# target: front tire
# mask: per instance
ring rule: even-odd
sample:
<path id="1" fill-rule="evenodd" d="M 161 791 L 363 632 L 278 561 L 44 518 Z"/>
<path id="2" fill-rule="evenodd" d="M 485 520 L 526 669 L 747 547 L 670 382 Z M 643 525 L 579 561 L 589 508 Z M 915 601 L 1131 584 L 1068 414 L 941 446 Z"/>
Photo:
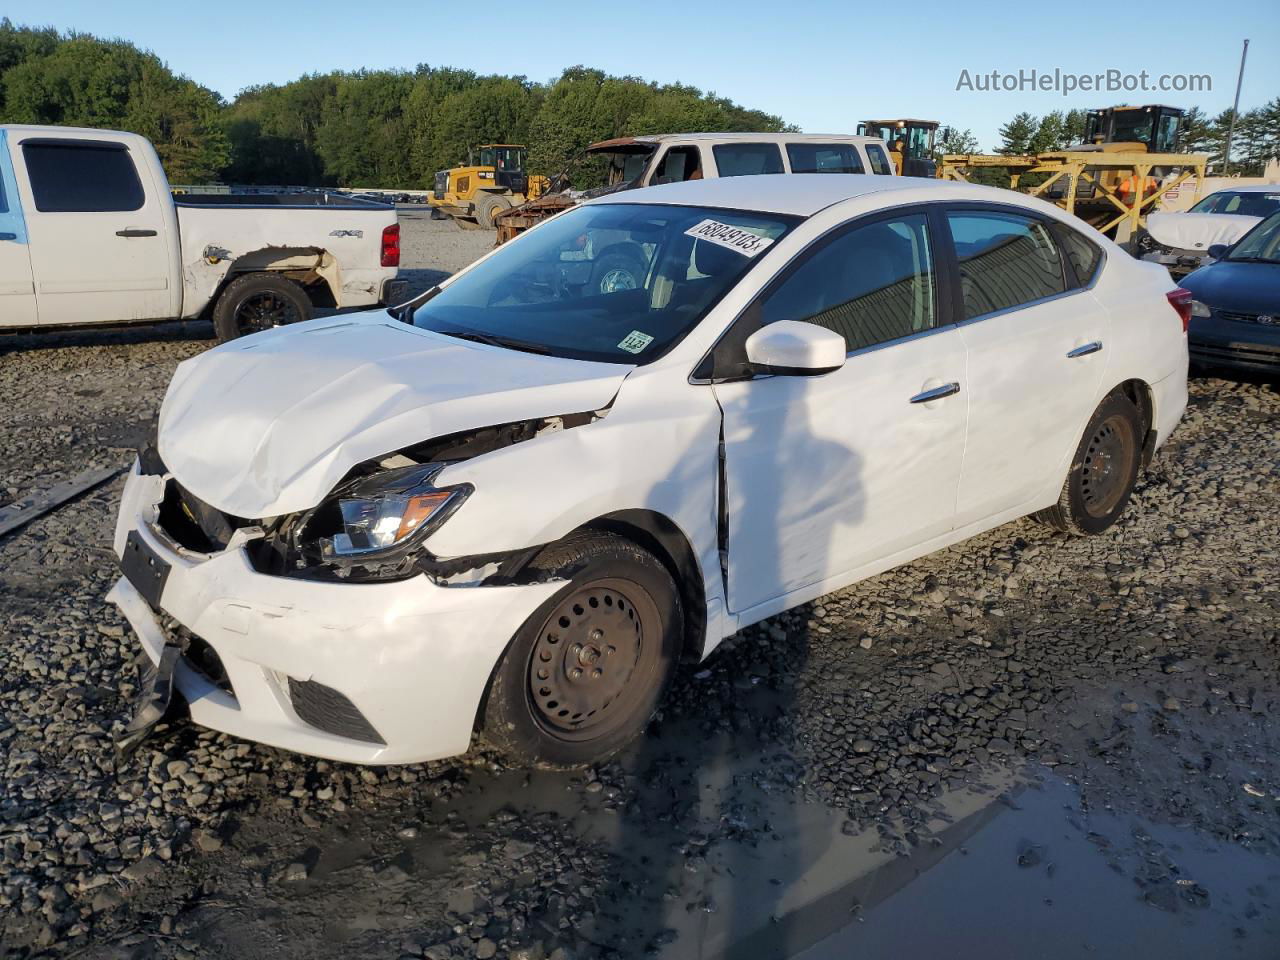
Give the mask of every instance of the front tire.
<path id="1" fill-rule="evenodd" d="M 545 550 L 529 566 L 544 577 L 569 580 L 522 625 L 496 668 L 484 705 L 483 728 L 487 740 L 518 764 L 568 768 L 604 761 L 640 734 L 651 720 L 666 689 L 678 657 L 683 618 L 678 590 L 665 566 L 631 541 L 607 533 L 583 532 Z"/>
<path id="2" fill-rule="evenodd" d="M 511 202 L 503 195 L 486 195 L 479 200 L 475 209 L 477 223 L 483 228 L 492 229 L 496 227 L 496 218 L 502 212 L 511 207 Z"/>
<path id="3" fill-rule="evenodd" d="M 312 308 L 309 298 L 299 285 L 284 277 L 269 273 L 250 273 L 235 278 L 223 289 L 213 308 L 213 321 L 217 339 L 222 342 L 278 326 L 311 319 Z"/>
<path id="4" fill-rule="evenodd" d="M 1113 393 L 1102 402 L 1088 424 L 1075 454 L 1057 504 L 1036 514 L 1036 518 L 1060 531 L 1077 535 L 1095 535 L 1104 532 L 1118 520 L 1127 505 L 1140 469 L 1143 440 L 1142 418 L 1133 402 L 1121 394 Z"/>

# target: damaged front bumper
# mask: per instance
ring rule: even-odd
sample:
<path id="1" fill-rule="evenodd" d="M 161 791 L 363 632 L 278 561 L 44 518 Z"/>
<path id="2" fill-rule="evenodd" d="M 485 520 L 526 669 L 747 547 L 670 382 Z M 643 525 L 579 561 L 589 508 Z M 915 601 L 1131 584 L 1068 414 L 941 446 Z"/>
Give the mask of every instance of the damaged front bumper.
<path id="1" fill-rule="evenodd" d="M 516 586 L 441 586 L 424 576 L 388 583 L 323 582 L 258 573 L 236 540 L 222 552 L 202 555 L 177 545 L 156 523 L 167 477 L 144 474 L 136 463 L 126 482 L 115 537 L 116 554 L 122 557 L 137 543 L 162 572 L 148 579 L 135 572 L 119 580 L 108 595 L 129 621 L 149 659 L 157 665 L 174 643 L 174 623 L 200 651 L 186 650 L 173 667 L 173 681 L 198 724 L 239 737 L 334 760 L 373 764 L 414 763 L 456 755 L 467 751 L 482 695 L 499 657 L 518 628 L 561 584 L 551 582 Z"/>

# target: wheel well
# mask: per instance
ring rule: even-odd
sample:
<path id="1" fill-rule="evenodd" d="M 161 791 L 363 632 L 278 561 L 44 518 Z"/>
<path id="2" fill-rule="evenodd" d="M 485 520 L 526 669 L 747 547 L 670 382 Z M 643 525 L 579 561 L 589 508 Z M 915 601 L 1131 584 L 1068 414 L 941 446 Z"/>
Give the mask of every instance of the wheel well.
<path id="1" fill-rule="evenodd" d="M 1120 394 L 1128 398 L 1138 410 L 1143 434 L 1143 468 L 1148 467 L 1154 448 L 1154 437 L 1150 436 L 1154 422 L 1154 400 L 1150 386 L 1145 382 L 1137 378 L 1124 381 L 1111 392 Z"/>
<path id="2" fill-rule="evenodd" d="M 704 582 L 693 548 L 679 527 L 666 517 L 653 511 L 636 509 L 610 513 L 584 524 L 584 528 L 607 531 L 629 539 L 658 558 L 667 568 L 680 592 L 684 616 L 684 632 L 680 659 L 694 663 L 701 659 L 705 648 L 707 626 Z"/>

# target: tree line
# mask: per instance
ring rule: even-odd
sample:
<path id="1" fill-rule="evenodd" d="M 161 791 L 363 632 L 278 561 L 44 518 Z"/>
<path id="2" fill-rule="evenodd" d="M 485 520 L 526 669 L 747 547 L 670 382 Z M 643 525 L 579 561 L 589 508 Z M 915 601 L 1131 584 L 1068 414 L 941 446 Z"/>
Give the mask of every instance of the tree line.
<path id="1" fill-rule="evenodd" d="M 533 172 L 556 173 L 588 143 L 615 136 L 676 131 L 780 131 L 790 129 L 781 118 L 683 84 L 657 84 L 635 77 L 616 77 L 582 66 L 571 67 L 550 83 L 424 64 L 412 69 L 309 74 L 287 84 L 249 87 L 227 104 L 218 94 L 170 71 L 157 57 L 124 41 L 18 26 L 0 19 L 0 121 L 108 127 L 142 133 L 154 142 L 172 183 L 218 180 L 239 183 L 406 187 L 430 187 L 436 171 L 464 162 L 470 149 L 486 142 L 527 143 Z"/>
<path id="2" fill-rule="evenodd" d="M 550 82 L 443 67 L 309 74 L 287 84 L 249 87 L 228 104 L 215 92 L 171 71 L 158 57 L 123 40 L 20 26 L 0 18 L 0 122 L 76 125 L 130 130 L 147 136 L 155 145 L 171 181 L 422 188 L 431 186 L 435 172 L 463 161 L 471 148 L 486 142 L 527 143 L 532 172 L 556 173 L 588 143 L 616 136 L 679 131 L 793 131 L 782 118 L 682 84 L 658 84 L 575 65 Z M 1057 149 L 1084 139 L 1085 110 L 1067 110 L 1036 116 L 1022 111 L 1000 128 L 997 153 L 1016 154 Z M 1280 97 L 1239 117 L 1232 152 L 1232 173 L 1260 174 L 1268 156 L 1280 155 Z M 1182 149 L 1222 158 L 1230 110 L 1211 118 L 1194 107 L 1186 114 Z M 979 153 L 978 139 L 968 130 L 951 130 L 938 147 L 940 153 Z"/>

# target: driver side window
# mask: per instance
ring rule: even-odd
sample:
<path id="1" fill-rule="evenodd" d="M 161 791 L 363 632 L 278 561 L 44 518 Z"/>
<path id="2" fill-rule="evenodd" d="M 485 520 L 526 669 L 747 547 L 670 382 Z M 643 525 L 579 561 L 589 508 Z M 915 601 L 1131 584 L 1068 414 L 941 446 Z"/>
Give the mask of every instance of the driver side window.
<path id="1" fill-rule="evenodd" d="M 936 324 L 934 275 L 926 215 L 914 214 L 858 226 L 824 244 L 770 294 L 762 304 L 761 326 L 781 320 L 798 320 L 816 324 L 843 335 L 849 352 L 908 336 L 931 328 Z"/>

